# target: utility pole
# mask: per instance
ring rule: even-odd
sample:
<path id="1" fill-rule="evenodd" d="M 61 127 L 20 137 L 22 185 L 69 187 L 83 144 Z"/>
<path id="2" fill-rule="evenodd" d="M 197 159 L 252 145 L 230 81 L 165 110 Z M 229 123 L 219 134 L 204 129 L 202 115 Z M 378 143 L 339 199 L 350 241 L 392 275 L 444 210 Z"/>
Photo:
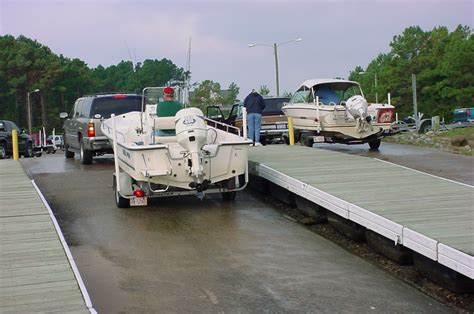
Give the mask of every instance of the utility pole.
<path id="1" fill-rule="evenodd" d="M 31 105 L 30 94 L 41 91 L 38 89 L 35 90 L 30 92 L 27 92 L 27 115 L 28 129 L 30 135 L 32 132 L 32 109 Z"/>
<path id="2" fill-rule="evenodd" d="M 416 75 L 414 74 L 412 74 L 412 83 L 413 101 L 413 105 L 414 115 L 416 127 L 417 131 L 419 126 L 419 121 L 417 107 L 417 102 L 416 83 Z"/>
<path id="3" fill-rule="evenodd" d="M 277 47 L 278 47 L 276 43 L 274 43 L 273 46 L 274 50 L 275 62 L 276 80 L 276 96 L 279 97 L 279 78 L 278 61 L 278 56 Z"/>

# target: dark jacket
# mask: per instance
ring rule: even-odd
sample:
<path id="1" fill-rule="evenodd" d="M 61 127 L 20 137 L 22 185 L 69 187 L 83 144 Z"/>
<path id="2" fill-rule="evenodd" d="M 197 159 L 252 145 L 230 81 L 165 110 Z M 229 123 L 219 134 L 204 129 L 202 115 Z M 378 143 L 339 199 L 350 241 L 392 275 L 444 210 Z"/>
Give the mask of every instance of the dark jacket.
<path id="1" fill-rule="evenodd" d="M 263 111 L 265 107 L 264 99 L 263 98 L 260 94 L 256 93 L 251 93 L 245 98 L 244 102 L 244 106 L 247 110 L 247 113 L 257 113 L 262 114 Z"/>

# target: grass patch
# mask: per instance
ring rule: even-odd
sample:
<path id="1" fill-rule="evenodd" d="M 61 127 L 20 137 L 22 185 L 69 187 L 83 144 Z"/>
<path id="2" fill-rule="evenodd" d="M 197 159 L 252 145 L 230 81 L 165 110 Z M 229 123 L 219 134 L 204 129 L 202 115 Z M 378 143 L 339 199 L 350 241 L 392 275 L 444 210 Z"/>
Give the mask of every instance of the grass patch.
<path id="1" fill-rule="evenodd" d="M 441 137 L 453 138 L 460 137 L 466 137 L 466 139 L 470 140 L 474 140 L 474 127 L 470 126 L 468 127 L 462 128 L 458 128 L 448 131 L 436 133 L 436 136 Z"/>

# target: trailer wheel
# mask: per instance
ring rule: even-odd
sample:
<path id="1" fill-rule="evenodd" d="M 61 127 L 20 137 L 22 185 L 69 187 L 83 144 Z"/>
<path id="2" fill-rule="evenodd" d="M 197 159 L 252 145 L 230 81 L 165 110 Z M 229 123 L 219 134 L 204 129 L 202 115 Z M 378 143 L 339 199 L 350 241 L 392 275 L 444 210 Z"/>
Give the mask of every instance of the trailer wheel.
<path id="1" fill-rule="evenodd" d="M 376 139 L 368 142 L 370 149 L 371 150 L 378 150 L 379 146 L 380 148 L 381 141 L 380 139 Z"/>
<path id="2" fill-rule="evenodd" d="M 235 200 L 236 196 L 236 191 L 231 191 L 233 192 L 222 192 L 222 196 L 223 200 L 227 201 L 231 201 Z"/>
<path id="3" fill-rule="evenodd" d="M 314 139 L 310 136 L 310 133 L 305 132 L 300 135 L 300 143 L 305 146 L 310 147 L 312 147 L 314 143 Z"/>
<path id="4" fill-rule="evenodd" d="M 115 177 L 114 176 L 113 187 L 115 196 L 116 206 L 119 208 L 129 208 L 130 206 L 130 200 L 121 196 L 117 189 L 117 186 Z"/>
<path id="5" fill-rule="evenodd" d="M 431 121 L 427 120 L 428 121 L 424 121 L 420 127 L 419 132 L 420 134 L 424 134 L 432 130 Z"/>

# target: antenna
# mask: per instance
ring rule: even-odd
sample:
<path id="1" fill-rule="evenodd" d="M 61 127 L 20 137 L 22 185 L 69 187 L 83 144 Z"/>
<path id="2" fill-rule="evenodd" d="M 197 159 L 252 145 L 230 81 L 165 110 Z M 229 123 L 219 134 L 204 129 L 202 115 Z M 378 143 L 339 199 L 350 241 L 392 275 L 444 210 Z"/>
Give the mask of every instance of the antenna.
<path id="1" fill-rule="evenodd" d="M 188 53 L 186 66 L 186 70 L 187 74 L 186 77 L 189 77 L 190 71 L 191 52 L 191 45 L 192 39 L 191 37 L 189 38 Z"/>
<path id="2" fill-rule="evenodd" d="M 139 85 L 138 81 L 138 77 L 136 71 L 135 65 L 136 59 L 136 54 L 134 50 L 135 58 L 135 60 L 132 59 L 131 52 L 128 45 L 126 41 L 124 39 L 124 42 L 126 46 L 128 52 L 129 58 L 132 63 L 132 71 L 134 75 L 135 81 L 135 88 L 134 92 L 137 93 L 138 93 L 138 85 Z"/>
<path id="3" fill-rule="evenodd" d="M 190 37 L 189 39 L 188 52 L 186 64 L 185 77 L 185 89 L 184 102 L 187 104 L 189 101 L 189 94 L 190 80 L 191 74 L 190 70 L 191 54 L 191 46 L 192 38 Z"/>

